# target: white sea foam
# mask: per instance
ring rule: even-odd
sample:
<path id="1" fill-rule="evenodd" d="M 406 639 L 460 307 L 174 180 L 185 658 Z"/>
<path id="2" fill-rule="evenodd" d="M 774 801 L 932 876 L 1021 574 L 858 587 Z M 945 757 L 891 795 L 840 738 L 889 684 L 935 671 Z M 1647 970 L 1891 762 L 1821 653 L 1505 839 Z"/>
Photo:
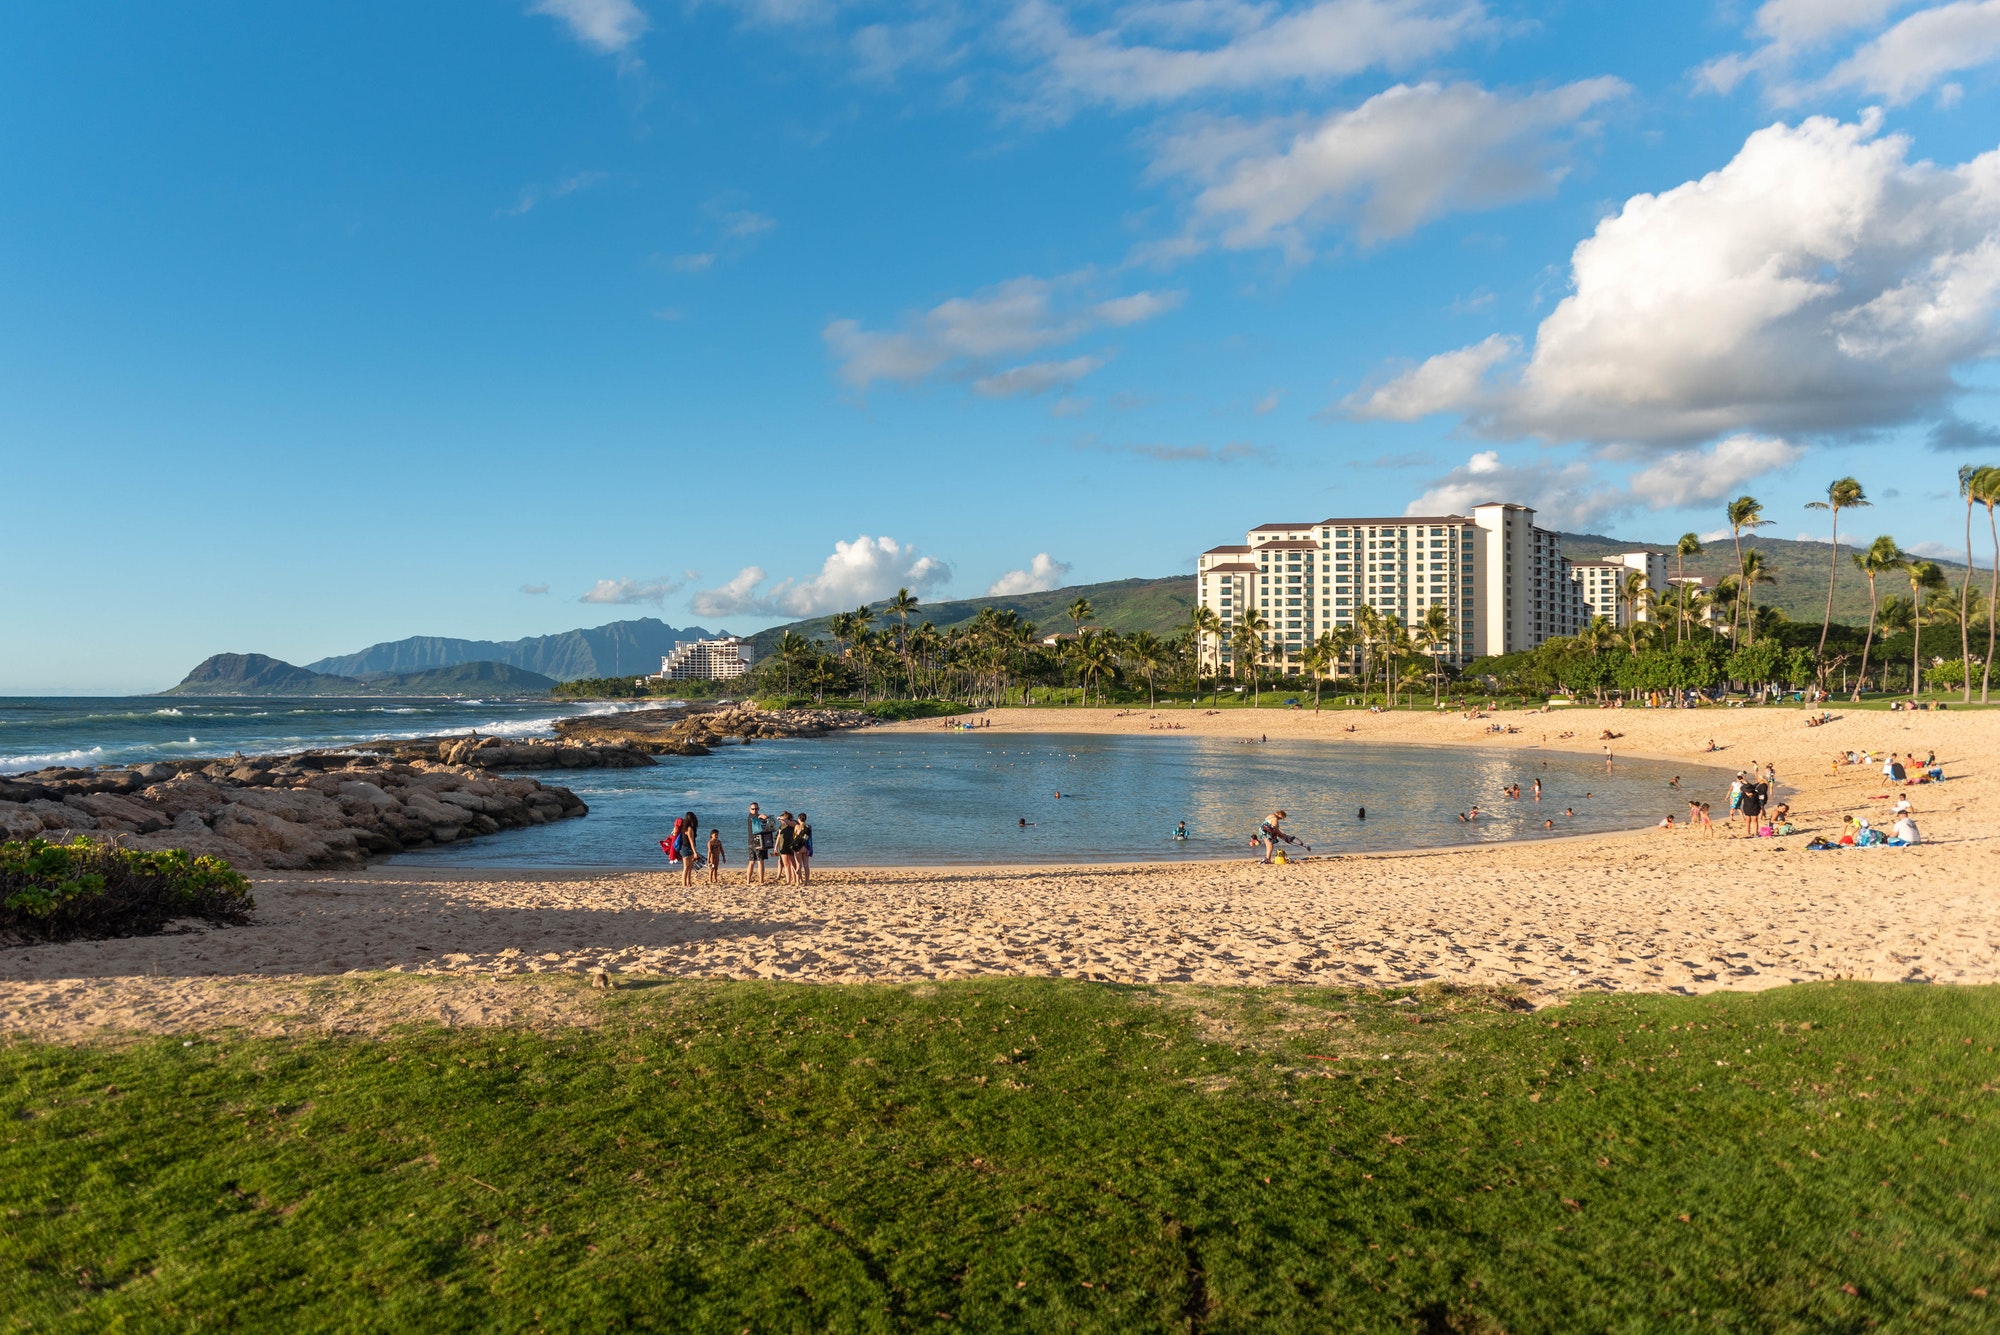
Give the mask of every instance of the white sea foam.
<path id="1" fill-rule="evenodd" d="M 0 758 L 0 773 L 22 773 L 55 766 L 87 766 L 101 763 L 106 753 L 102 746 L 92 748 Z"/>
<path id="2" fill-rule="evenodd" d="M 178 717 L 182 715 L 182 711 L 177 708 L 163 708 L 153 711 L 153 716 L 163 716 Z"/>

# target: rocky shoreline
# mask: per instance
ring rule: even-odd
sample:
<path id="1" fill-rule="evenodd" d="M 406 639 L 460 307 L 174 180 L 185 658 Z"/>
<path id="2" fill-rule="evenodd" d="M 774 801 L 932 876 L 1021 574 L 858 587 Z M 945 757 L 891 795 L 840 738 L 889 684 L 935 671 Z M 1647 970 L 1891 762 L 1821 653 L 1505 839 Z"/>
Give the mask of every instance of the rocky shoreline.
<path id="1" fill-rule="evenodd" d="M 354 748 L 246 758 L 194 759 L 95 769 L 53 768 L 0 779 L 0 838 L 64 841 L 80 834 L 139 849 L 177 848 L 224 858 L 239 869 L 315 869 L 360 865 L 370 858 L 588 814 L 586 804 L 567 788 L 494 771 L 651 767 L 661 755 L 700 756 L 719 746 L 774 738 L 811 737 L 874 724 L 867 714 L 833 709 L 758 710 L 748 706 L 696 707 L 558 719 L 555 740 L 452 736 L 377 742 Z"/>
<path id="2" fill-rule="evenodd" d="M 359 865 L 369 858 L 584 815 L 588 807 L 569 790 L 530 778 L 505 778 L 468 767 L 341 752 L 310 752 L 282 756 L 168 762 L 91 770 L 56 768 L 0 779 L 0 838 L 63 841 L 80 834 L 139 849 L 179 849 L 224 858 L 240 870 L 328 868 Z"/>

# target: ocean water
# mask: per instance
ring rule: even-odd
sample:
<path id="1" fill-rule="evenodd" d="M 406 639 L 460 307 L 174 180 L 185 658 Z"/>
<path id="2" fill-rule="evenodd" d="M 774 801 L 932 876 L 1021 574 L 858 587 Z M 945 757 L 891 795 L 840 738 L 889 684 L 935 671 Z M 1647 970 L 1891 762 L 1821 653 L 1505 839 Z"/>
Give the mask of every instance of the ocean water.
<path id="1" fill-rule="evenodd" d="M 707 757 L 664 757 L 654 769 L 573 771 L 560 778 L 592 807 L 585 819 L 501 834 L 391 859 L 398 864 L 445 867 L 580 867 L 665 869 L 658 843 L 685 810 L 724 833 L 727 874 L 741 875 L 747 803 L 811 815 L 818 865 L 914 865 L 1226 859 L 1252 856 L 1248 839 L 1268 811 L 1285 809 L 1288 828 L 1322 854 L 1465 845 L 1542 837 L 1545 817 L 1563 834 L 1640 828 L 1671 812 L 1681 820 L 1690 797 L 1726 800 L 1729 774 L 1713 769 L 1619 760 L 1608 775 L 1603 760 L 1570 754 L 1331 742 L 1274 741 L 1261 744 L 1168 736 L 982 735 L 939 733 L 862 733 L 724 747 Z M 1474 801 L 1492 815 L 1471 826 L 1457 819 Z M 1500 790 L 1520 782 L 1524 798 L 1509 801 Z M 1185 842 L 1170 837 L 1182 819 L 1192 834 Z M 1540 803 L 1530 796 L 1537 777 L 1544 783 Z M 1678 773 L 1682 792 L 1667 786 Z"/>
<path id="2" fill-rule="evenodd" d="M 371 741 L 469 732 L 505 736 L 547 736 L 556 718 L 576 714 L 617 712 L 635 707 L 624 704 L 517 701 L 374 699 L 204 699 L 148 697 L 78 698 L 0 697 L 0 774 L 19 773 L 56 765 L 83 767 L 202 756 L 226 756 L 236 751 L 252 754 L 343 746 Z"/>

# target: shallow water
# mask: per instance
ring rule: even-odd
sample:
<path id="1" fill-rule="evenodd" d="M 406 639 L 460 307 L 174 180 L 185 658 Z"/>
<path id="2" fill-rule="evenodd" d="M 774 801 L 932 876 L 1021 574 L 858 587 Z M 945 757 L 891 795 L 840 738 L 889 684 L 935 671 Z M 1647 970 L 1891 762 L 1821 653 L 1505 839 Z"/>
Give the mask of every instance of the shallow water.
<path id="1" fill-rule="evenodd" d="M 592 807 L 589 817 L 401 856 L 394 863 L 432 866 L 663 868 L 658 844 L 682 811 L 696 811 L 704 828 L 720 824 L 731 872 L 743 865 L 746 805 L 811 813 L 818 866 L 1199 860 L 1249 857 L 1249 838 L 1265 814 L 1279 807 L 1290 813 L 1286 826 L 1320 853 L 1459 846 L 1542 836 L 1541 820 L 1554 819 L 1557 834 L 1626 830 L 1685 815 L 1688 797 L 1726 798 L 1727 773 L 1621 759 L 1609 775 L 1602 760 L 1571 754 L 1312 741 L 1239 742 L 1207 738 L 1011 734 L 1003 738 L 941 732 L 934 734 L 857 734 L 726 747 L 705 758 L 666 758 L 654 769 L 568 772 L 552 779 L 574 789 Z M 1470 826 L 1456 818 L 1475 801 L 1492 815 Z M 1518 780 L 1525 795 L 1510 802 L 1500 789 Z M 1170 836 L 1181 819 L 1192 833 L 1184 843 Z M 1683 776 L 1684 794 L 1666 787 L 1677 772 Z M 1539 804 L 1530 795 L 1537 776 L 1545 786 Z"/>

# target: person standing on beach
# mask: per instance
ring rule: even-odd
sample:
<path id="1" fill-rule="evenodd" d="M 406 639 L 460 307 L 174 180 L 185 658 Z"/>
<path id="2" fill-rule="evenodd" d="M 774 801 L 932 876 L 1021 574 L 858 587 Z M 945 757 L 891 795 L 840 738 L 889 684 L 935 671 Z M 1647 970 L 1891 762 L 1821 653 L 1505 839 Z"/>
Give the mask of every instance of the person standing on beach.
<path id="1" fill-rule="evenodd" d="M 765 876 L 765 867 L 769 849 L 768 820 L 761 815 L 759 803 L 751 802 L 748 809 L 747 833 L 746 884 L 762 884 Z"/>
<path id="2" fill-rule="evenodd" d="M 803 886 L 810 883 L 810 865 L 813 854 L 812 830 L 807 813 L 801 811 L 796 818 L 793 859 L 797 877 L 797 883 Z"/>
<path id="3" fill-rule="evenodd" d="M 719 883 L 719 872 L 724 860 L 724 851 L 719 829 L 711 828 L 707 850 L 708 863 L 708 883 L 713 886 Z"/>
<path id="4" fill-rule="evenodd" d="M 790 811 L 780 812 L 776 837 L 776 852 L 780 863 L 781 879 L 788 884 L 794 883 L 794 866 L 795 834 L 794 819 Z"/>
<path id="5" fill-rule="evenodd" d="M 696 839 L 699 826 L 698 817 L 692 811 L 684 813 L 678 847 L 682 864 L 682 885 L 690 889 L 694 883 L 693 878 L 698 849 Z"/>
<path id="6" fill-rule="evenodd" d="M 1754 837 L 1757 833 L 1758 819 L 1764 810 L 1763 785 L 1756 783 L 1748 783 L 1743 786 L 1738 809 L 1746 821 L 1745 837 Z"/>

